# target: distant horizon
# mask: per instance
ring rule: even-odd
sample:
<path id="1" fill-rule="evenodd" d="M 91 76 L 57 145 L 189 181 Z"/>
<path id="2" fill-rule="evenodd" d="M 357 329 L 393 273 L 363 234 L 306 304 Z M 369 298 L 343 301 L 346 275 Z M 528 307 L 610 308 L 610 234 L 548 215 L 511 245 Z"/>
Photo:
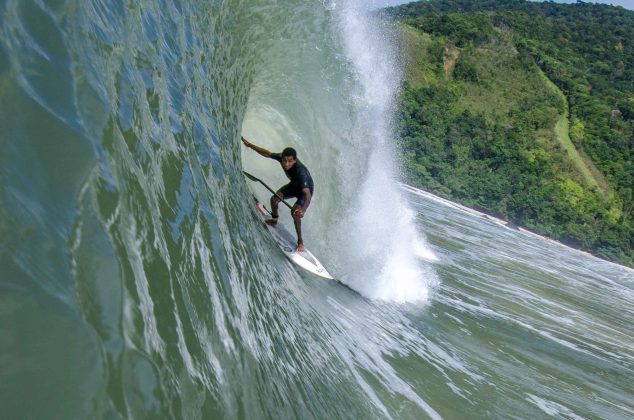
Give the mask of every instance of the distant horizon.
<path id="1" fill-rule="evenodd" d="M 371 0 L 367 2 L 370 6 L 370 8 L 381 8 L 391 6 L 395 6 L 410 3 L 418 0 Z M 607 4 L 615 6 L 620 6 L 629 10 L 634 10 L 634 0 L 597 0 L 593 1 L 583 1 L 586 3 L 590 3 Z M 577 3 L 577 0 L 554 0 L 555 3 L 572 4 Z M 528 0 L 535 2 L 544 2 L 549 0 Z"/>

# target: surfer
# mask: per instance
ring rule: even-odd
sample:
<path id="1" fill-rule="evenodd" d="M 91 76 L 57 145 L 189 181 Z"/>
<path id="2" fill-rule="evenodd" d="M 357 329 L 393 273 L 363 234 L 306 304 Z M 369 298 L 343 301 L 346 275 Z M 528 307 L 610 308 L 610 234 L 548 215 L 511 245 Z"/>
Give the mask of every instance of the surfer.
<path id="1" fill-rule="evenodd" d="M 290 211 L 293 219 L 297 235 L 297 243 L 296 252 L 303 252 L 305 249 L 301 233 L 301 220 L 304 216 L 310 204 L 314 190 L 314 184 L 309 171 L 297 158 L 297 154 L 294 148 L 288 147 L 284 149 L 281 153 L 275 153 L 251 143 L 243 137 L 241 137 L 243 144 L 265 157 L 273 159 L 279 162 L 290 182 L 278 189 L 276 193 L 272 196 L 270 201 L 271 207 L 271 219 L 266 221 L 267 224 L 274 225 L 278 222 L 278 206 L 281 199 L 296 198 L 297 200 Z"/>

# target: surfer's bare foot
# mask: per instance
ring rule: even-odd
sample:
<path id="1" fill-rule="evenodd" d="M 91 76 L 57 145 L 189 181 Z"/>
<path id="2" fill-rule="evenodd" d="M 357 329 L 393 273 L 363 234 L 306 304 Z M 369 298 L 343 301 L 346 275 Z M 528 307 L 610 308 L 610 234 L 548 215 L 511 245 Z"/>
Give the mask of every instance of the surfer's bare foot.
<path id="1" fill-rule="evenodd" d="M 267 225 L 274 226 L 278 223 L 278 218 L 271 218 L 266 220 L 265 221 L 265 222 Z"/>
<path id="2" fill-rule="evenodd" d="M 303 243 L 299 243 L 301 244 L 298 244 L 296 248 L 296 252 L 304 252 L 305 250 L 304 244 Z"/>

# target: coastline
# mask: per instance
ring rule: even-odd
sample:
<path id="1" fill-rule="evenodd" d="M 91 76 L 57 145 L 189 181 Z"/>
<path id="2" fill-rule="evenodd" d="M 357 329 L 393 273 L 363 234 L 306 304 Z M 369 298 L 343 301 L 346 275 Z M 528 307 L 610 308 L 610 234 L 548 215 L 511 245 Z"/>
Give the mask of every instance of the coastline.
<path id="1" fill-rule="evenodd" d="M 460 204 L 412 186 L 399 182 L 399 186 L 403 189 L 411 193 L 431 199 L 435 201 L 473 215 L 485 218 L 503 227 L 519 232 L 523 234 L 566 249 L 587 257 L 603 262 L 609 263 L 625 269 L 634 275 L 634 268 L 627 266 L 603 259 L 583 250 L 566 245 L 558 241 L 536 233 L 522 227 L 511 225 L 506 221 Z"/>

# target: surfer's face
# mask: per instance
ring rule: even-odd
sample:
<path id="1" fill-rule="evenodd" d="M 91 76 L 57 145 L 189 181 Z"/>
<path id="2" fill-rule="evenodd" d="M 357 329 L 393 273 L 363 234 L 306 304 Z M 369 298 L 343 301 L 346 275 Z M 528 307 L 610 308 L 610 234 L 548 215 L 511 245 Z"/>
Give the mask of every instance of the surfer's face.
<path id="1" fill-rule="evenodd" d="M 282 156 L 281 164 L 284 170 L 287 171 L 291 169 L 294 165 L 296 163 L 296 159 L 295 159 L 291 156 Z"/>

